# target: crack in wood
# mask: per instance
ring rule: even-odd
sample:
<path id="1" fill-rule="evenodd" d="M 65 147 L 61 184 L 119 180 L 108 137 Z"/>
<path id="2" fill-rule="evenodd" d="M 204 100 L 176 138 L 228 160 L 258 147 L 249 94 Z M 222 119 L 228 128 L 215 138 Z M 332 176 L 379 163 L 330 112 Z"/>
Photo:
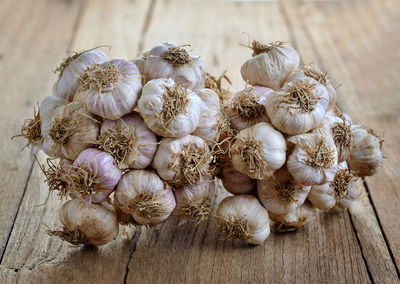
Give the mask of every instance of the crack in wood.
<path id="1" fill-rule="evenodd" d="M 151 0 L 151 1 L 147 10 L 144 22 L 141 33 L 141 35 L 138 46 L 138 56 L 140 56 L 144 51 L 144 43 L 146 39 L 147 33 L 151 25 L 153 13 L 156 4 L 156 0 Z"/>
<path id="2" fill-rule="evenodd" d="M 137 243 L 141 235 L 141 227 L 139 227 L 139 230 L 136 228 L 134 236 L 132 238 L 130 246 L 129 253 L 126 265 L 124 277 L 123 283 L 126 284 L 129 271 L 129 266 L 131 261 L 133 257 L 134 252 L 136 251 Z"/>

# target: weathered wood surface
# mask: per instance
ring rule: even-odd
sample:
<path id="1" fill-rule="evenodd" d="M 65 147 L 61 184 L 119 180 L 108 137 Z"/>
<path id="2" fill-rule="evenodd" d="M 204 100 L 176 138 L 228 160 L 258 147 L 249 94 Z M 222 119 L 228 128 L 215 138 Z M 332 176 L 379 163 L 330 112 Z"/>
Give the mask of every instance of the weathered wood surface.
<path id="1" fill-rule="evenodd" d="M 319 282 L 398 283 L 400 258 L 399 202 L 400 196 L 398 184 L 400 160 L 397 156 L 400 133 L 396 128 L 399 121 L 400 98 L 397 93 L 399 88 L 400 53 L 396 47 L 399 42 L 400 3 L 394 1 L 342 1 L 317 2 L 304 1 L 258 2 L 152 0 L 154 1 L 93 1 L 22 1 L 3 1 L 0 11 L 0 82 L 3 90 L 0 107 L 2 116 L 0 146 L 4 153 L 0 158 L 2 167 L 0 187 L 0 251 L 1 255 L 0 282 L 42 283 L 47 282 L 134 283 L 138 282 L 153 283 L 214 283 Z M 266 41 L 282 40 L 291 42 L 299 51 L 305 63 L 313 62 L 323 70 L 328 70 L 335 85 L 343 84 L 338 90 L 340 106 L 354 117 L 382 133 L 385 129 L 385 165 L 378 175 L 358 184 L 364 192 L 363 197 L 348 211 L 336 213 L 321 213 L 312 225 L 296 233 L 271 235 L 263 245 L 256 247 L 245 246 L 241 243 L 221 241 L 213 229 L 216 224 L 211 220 L 196 227 L 191 224 L 177 225 L 177 220 L 171 219 L 156 230 L 130 229 L 115 242 L 100 248 L 73 248 L 45 234 L 46 226 L 58 227 L 57 210 L 61 203 L 52 195 L 44 206 L 36 206 L 46 200 L 47 190 L 38 167 L 34 165 L 29 151 L 18 152 L 23 145 L 20 140 L 9 142 L 9 137 L 17 132 L 22 118 L 30 115 L 31 105 L 49 93 L 55 76 L 51 71 L 68 50 L 80 50 L 99 45 L 110 45 L 109 55 L 130 59 L 157 43 L 168 40 L 180 44 L 191 43 L 196 53 L 201 54 L 212 73 L 217 74 L 228 68 L 234 91 L 244 86 L 239 71 L 240 65 L 250 55 L 250 51 L 237 42 L 247 43 L 247 36 L 241 33 L 246 32 L 255 38 Z M 214 206 L 227 194 L 220 188 L 213 200 Z M 44 160 L 44 155 L 39 153 L 39 159 Z"/>

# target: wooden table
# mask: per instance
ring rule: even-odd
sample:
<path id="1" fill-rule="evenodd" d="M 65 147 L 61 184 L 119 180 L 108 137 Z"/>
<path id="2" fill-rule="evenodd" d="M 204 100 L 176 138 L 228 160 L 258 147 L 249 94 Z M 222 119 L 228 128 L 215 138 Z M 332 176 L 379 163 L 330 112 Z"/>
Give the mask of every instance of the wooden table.
<path id="1" fill-rule="evenodd" d="M 0 282 L 41 283 L 122 283 L 271 283 L 275 282 L 386 283 L 399 283 L 400 251 L 400 187 L 398 183 L 400 176 L 400 114 L 400 4 L 399 0 L 301 1 L 200 1 L 156 0 L 149 1 L 41 0 L 2 0 L 0 4 L 0 132 L 0 181 Z M 52 71 L 68 51 L 77 51 L 100 45 L 112 46 L 108 53 L 112 56 L 131 59 L 156 44 L 167 40 L 181 45 L 190 43 L 197 54 L 202 55 L 211 73 L 218 74 L 228 68 L 234 91 L 244 86 L 239 70 L 241 65 L 251 52 L 237 43 L 247 43 L 248 38 L 244 31 L 254 38 L 268 42 L 280 40 L 289 42 L 298 49 L 304 63 L 314 62 L 321 70 L 328 71 L 335 86 L 340 85 L 338 104 L 358 122 L 368 125 L 384 136 L 384 165 L 378 175 L 359 181 L 363 196 L 350 210 L 336 213 L 320 213 L 312 225 L 295 233 L 272 234 L 263 245 L 252 247 L 235 242 L 222 242 L 214 230 L 215 222 L 211 220 L 196 227 L 190 224 L 179 226 L 177 220 L 171 219 L 156 230 L 128 228 L 115 242 L 100 248 L 84 247 L 76 248 L 46 235 L 45 229 L 58 227 L 58 209 L 61 203 L 55 194 L 43 205 L 49 193 L 32 155 L 37 149 L 20 151 L 24 143 L 21 139 L 10 140 L 11 136 L 17 133 L 23 119 L 32 115 L 32 106 L 49 94 L 56 76 Z M 213 200 L 215 206 L 226 194 L 221 187 Z"/>

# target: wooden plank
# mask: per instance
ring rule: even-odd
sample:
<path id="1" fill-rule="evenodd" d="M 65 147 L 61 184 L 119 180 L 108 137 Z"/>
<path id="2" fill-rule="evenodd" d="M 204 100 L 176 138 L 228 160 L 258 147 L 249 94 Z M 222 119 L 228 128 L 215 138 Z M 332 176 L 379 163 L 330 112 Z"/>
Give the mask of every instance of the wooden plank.
<path id="1" fill-rule="evenodd" d="M 370 280 L 348 213 L 322 213 L 312 225 L 294 234 L 272 234 L 264 244 L 257 247 L 246 246 L 241 243 L 223 242 L 215 232 L 215 224 L 213 220 L 196 228 L 189 223 L 177 228 L 177 220 L 172 219 L 163 224 L 158 231 L 143 230 L 131 259 L 127 281 L 133 284 L 144 279 L 151 283 L 171 282 L 206 283 L 224 282 L 228 283 L 303 282 L 349 282 L 368 283 Z M 239 46 L 237 42 L 247 43 L 247 36 L 240 33 L 245 31 L 255 38 L 269 42 L 277 40 L 290 41 L 290 34 L 285 21 L 280 12 L 279 3 L 234 3 L 222 1 L 195 1 L 189 2 L 163 1 L 156 3 L 152 21 L 144 45 L 145 49 L 163 41 L 170 41 L 180 44 L 191 43 L 195 51 L 203 57 L 212 73 L 217 73 L 229 68 L 228 74 L 234 83 L 232 89 L 236 90 L 244 86 L 239 72 L 240 66 L 250 54 L 250 50 Z M 226 193 L 220 186 L 215 198 L 213 210 Z"/>
<path id="2" fill-rule="evenodd" d="M 379 61 L 375 55 L 364 53 L 368 48 L 377 49 L 374 45 L 382 42 L 377 37 L 384 37 L 388 42 L 382 43 L 381 47 L 392 46 L 397 39 L 389 39 L 390 29 L 385 31 L 383 25 L 387 28 L 391 26 L 387 21 L 393 25 L 397 22 L 392 19 L 382 16 L 378 18 L 370 13 L 377 7 L 381 9 L 380 13 L 389 12 L 373 1 L 369 1 L 368 5 L 351 2 L 345 7 L 338 4 L 296 4 L 286 1 L 284 6 L 293 25 L 298 41 L 298 47 L 304 58 L 308 61 L 316 60 L 324 71 L 330 70 L 334 83 L 342 82 L 342 86 L 338 90 L 338 105 L 358 121 L 373 127 L 383 114 L 375 130 L 392 121 L 386 115 L 390 109 L 389 107 L 398 105 L 398 99 L 393 91 L 394 86 L 389 84 L 382 72 L 387 72 L 386 75 L 393 74 L 394 69 L 386 70 L 392 64 L 380 61 L 380 64 L 373 64 L 377 70 L 371 77 L 371 81 L 365 78 L 367 68 L 364 64 L 375 60 Z M 369 202 L 366 189 L 361 188 L 364 193 L 363 198 L 350 211 L 355 229 L 372 277 L 377 282 L 392 282 L 399 277 L 392 260 L 393 254 L 388 250 L 385 240 L 386 236 L 381 232 L 380 224 L 374 212 L 375 208 Z M 388 207 L 388 213 L 395 209 L 398 198 L 394 183 L 396 175 L 387 176 L 384 171 L 395 168 L 398 161 L 385 161 L 385 166 L 378 175 L 368 179 L 386 180 L 386 186 L 381 183 L 375 187 L 381 194 L 383 186 L 386 191 L 386 195 L 377 194 L 376 198 L 381 201 L 378 211 Z M 380 99 L 380 88 L 389 90 L 387 96 L 388 100 L 384 108 L 379 109 L 375 107 Z M 399 233 L 395 224 L 397 218 L 388 216 L 392 231 Z M 388 140 L 392 145 L 400 135 L 395 132 Z M 312 49 L 318 49 L 316 56 L 310 56 L 309 45 L 311 41 Z M 359 56 L 351 61 L 350 54 L 356 54 Z M 362 17 L 360 10 L 371 15 Z M 393 115 L 398 118 L 398 112 L 389 111 Z M 354 37 L 353 34 L 363 34 L 359 37 Z M 381 19 L 386 19 L 382 24 Z M 298 29 L 300 25 L 304 29 Z M 303 43 L 307 37 L 307 43 Z M 371 116 L 372 112 L 376 117 Z M 395 247 L 397 242 L 393 242 Z"/>
<path id="3" fill-rule="evenodd" d="M 133 234 L 133 229 L 127 230 L 129 236 L 127 240 L 120 233 L 118 240 L 109 245 L 99 248 L 88 247 L 76 249 L 56 238 L 47 236 L 45 232 L 47 227 L 56 228 L 60 225 L 58 218 L 58 209 L 61 203 L 54 194 L 45 206 L 34 207 L 44 202 L 48 193 L 47 187 L 43 182 L 44 178 L 35 164 L 11 235 L 0 268 L 0 282 L 43 283 L 63 283 L 67 282 L 72 283 L 82 282 L 93 283 L 123 283 L 128 258 L 134 242 L 129 242 Z M 44 1 L 37 9 L 34 4 L 27 6 L 25 14 L 34 8 L 43 12 L 36 12 L 35 20 L 30 23 L 31 32 L 27 34 L 21 30 L 25 37 L 26 55 L 34 56 L 39 62 L 35 65 L 41 66 L 40 72 L 21 72 L 19 80 L 12 78 L 11 73 L 7 78 L 12 82 L 19 83 L 25 89 L 32 88 L 32 93 L 36 96 L 27 96 L 20 98 L 13 91 L 13 98 L 6 98 L 8 105 L 14 107 L 13 111 L 17 112 L 15 119 L 19 124 L 21 120 L 20 113 L 29 111 L 37 98 L 45 96 L 51 89 L 55 76 L 43 78 L 38 73 L 50 73 L 56 64 L 65 54 L 67 44 L 53 51 L 52 42 L 56 42 L 57 36 L 70 35 L 66 40 L 66 44 L 71 38 L 71 34 L 76 16 L 69 15 L 67 10 L 69 4 L 57 2 L 51 3 L 47 9 L 48 1 Z M 93 1 L 85 2 L 74 42 L 72 44 L 72 50 L 87 49 L 100 44 L 112 44 L 111 56 L 116 50 L 119 56 L 133 57 L 137 52 L 137 46 L 148 6 L 146 1 L 135 2 L 129 1 Z M 39 37 L 41 43 L 29 46 L 35 34 L 41 32 L 33 30 L 32 25 L 43 28 L 48 27 L 43 31 L 49 39 L 44 36 Z M 30 160 L 29 155 L 25 153 L 26 159 L 11 159 L 7 152 L 13 148 L 9 147 L 5 153 L 9 159 L 9 167 L 14 167 L 15 161 L 19 165 Z M 69 25 L 63 23 L 58 26 L 58 21 L 65 18 L 74 18 Z M 14 63 L 23 66 L 23 61 L 16 61 L 16 56 L 23 56 L 19 51 L 14 57 Z M 47 56 L 44 51 L 49 51 L 52 60 L 43 61 L 43 57 Z M 35 86 L 36 80 L 45 80 L 45 84 L 41 83 L 42 89 Z M 12 69 L 14 75 L 24 68 Z M 13 185 L 12 180 L 17 173 L 7 179 Z M 79 2 L 71 4 L 78 10 Z M 26 102 L 27 106 L 21 110 L 20 105 Z M 30 78 L 32 81 L 21 81 L 21 78 Z M 13 153 L 17 151 L 22 147 L 21 142 Z M 44 161 L 44 154 L 40 153 L 40 160 Z M 2 182 L 2 188 L 6 188 L 6 184 Z M 16 131 L 15 126 L 9 132 Z M 11 40 L 11 35 L 5 38 Z M 1 104 L 2 109 L 7 107 Z M 3 201 L 0 206 L 5 206 Z M 57 26 L 62 29 L 56 30 Z M 15 46 L 10 44 L 10 48 Z"/>
<path id="4" fill-rule="evenodd" d="M 0 262 L 2 257 L 30 174 L 33 160 L 30 150 L 20 151 L 25 143 L 24 139 L 18 138 L 11 141 L 10 137 L 18 133 L 24 119 L 33 116 L 33 106 L 41 99 L 51 92 L 52 84 L 56 77 L 52 71 L 68 46 L 72 35 L 72 30 L 78 14 L 80 1 L 48 1 L 42 0 L 34 1 L 24 0 L 18 1 L 6 0 L 1 2 L 0 17 L 0 83 L 2 90 L 0 97 L 0 128 L 2 132 L 0 139 L 0 149 L 2 154 L 0 158 L 0 200 Z"/>

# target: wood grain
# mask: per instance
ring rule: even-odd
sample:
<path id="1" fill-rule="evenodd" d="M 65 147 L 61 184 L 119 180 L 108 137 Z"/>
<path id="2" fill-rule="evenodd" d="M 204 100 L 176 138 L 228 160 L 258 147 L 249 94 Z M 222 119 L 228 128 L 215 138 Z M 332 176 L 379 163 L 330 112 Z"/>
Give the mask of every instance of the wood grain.
<path id="1" fill-rule="evenodd" d="M 19 132 L 24 119 L 33 117 L 33 106 L 51 92 L 52 84 L 56 77 L 53 72 L 61 56 L 65 54 L 71 39 L 74 24 L 77 18 L 80 2 L 76 1 L 69 2 L 40 0 L 36 1 L 11 1 L 1 1 L 0 18 L 0 83 L 2 90 L 0 97 L 0 128 L 2 132 L 0 139 L 0 165 L 1 169 L 0 178 L 0 260 L 2 257 L 27 184 L 33 162 L 33 157 L 29 150 L 21 151 L 25 143 L 24 138 L 17 138 L 11 141 L 11 137 Z"/>

